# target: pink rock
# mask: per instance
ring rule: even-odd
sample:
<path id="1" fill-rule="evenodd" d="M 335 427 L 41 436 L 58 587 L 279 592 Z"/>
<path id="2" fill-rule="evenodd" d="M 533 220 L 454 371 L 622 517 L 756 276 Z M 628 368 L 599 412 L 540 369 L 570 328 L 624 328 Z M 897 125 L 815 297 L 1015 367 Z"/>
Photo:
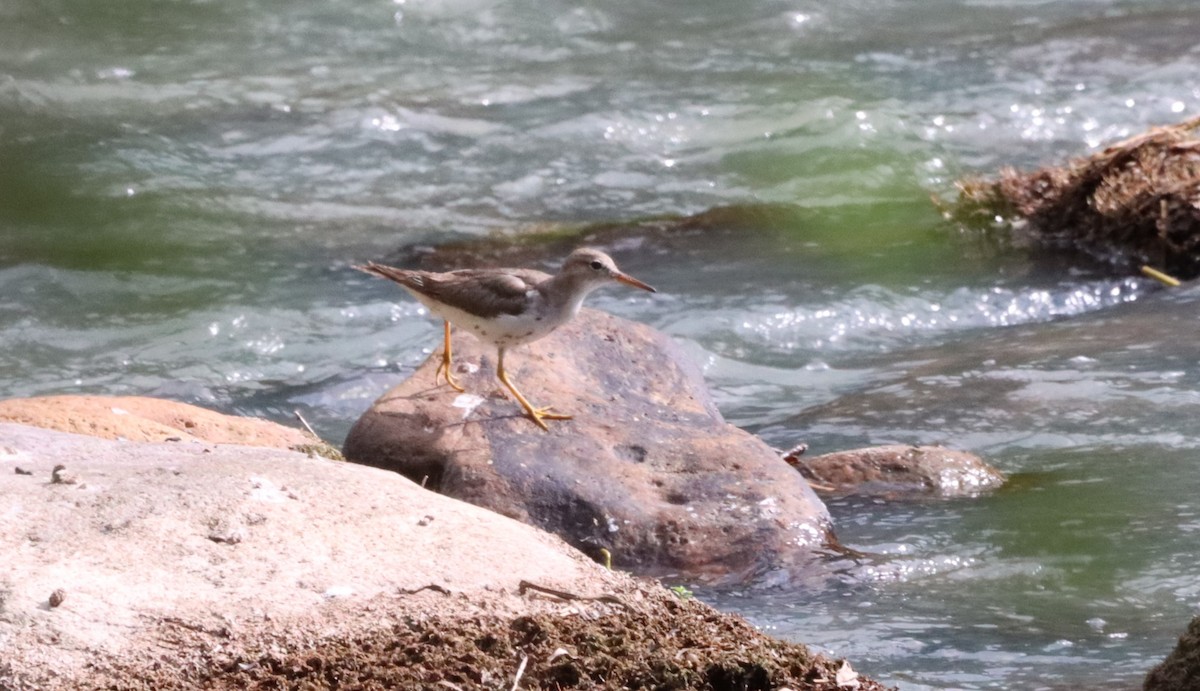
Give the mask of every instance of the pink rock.
<path id="1" fill-rule="evenodd" d="M 184 403 L 154 398 L 78 395 L 64 395 L 0 400 L 0 422 L 9 422 L 108 439 L 124 439 L 130 441 L 164 441 L 169 439 L 278 448 L 292 448 L 316 444 L 320 441 L 303 431 L 260 419 L 231 416 Z"/>
<path id="2" fill-rule="evenodd" d="M 234 660 L 255 659 L 256 651 L 339 645 L 383 632 L 391 637 L 396 622 L 573 611 L 599 616 L 615 606 L 592 601 L 571 602 L 521 595 L 522 581 L 583 595 L 611 594 L 623 602 L 640 602 L 642 587 L 626 575 L 604 569 L 553 536 L 484 510 L 427 492 L 392 473 L 289 451 L 229 444 L 119 442 L 0 422 L 0 689 L 237 688 L 233 683 L 203 683 L 203 673 L 234 676 Z M 78 484 L 51 483 L 51 469 L 63 465 L 79 475 Z M 17 475 L 11 468 L 18 463 L 34 473 Z"/>

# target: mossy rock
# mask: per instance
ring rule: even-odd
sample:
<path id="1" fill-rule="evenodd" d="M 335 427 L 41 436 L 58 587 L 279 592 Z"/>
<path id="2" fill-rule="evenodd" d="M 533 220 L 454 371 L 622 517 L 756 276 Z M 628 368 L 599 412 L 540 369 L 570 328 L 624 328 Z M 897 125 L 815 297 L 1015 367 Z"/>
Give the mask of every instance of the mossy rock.
<path id="1" fill-rule="evenodd" d="M 1200 616 L 1192 619 L 1186 632 L 1181 636 L 1175 649 L 1158 665 L 1149 672 L 1144 683 L 1144 691 L 1190 691 L 1200 688 Z"/>
<path id="2" fill-rule="evenodd" d="M 970 178 L 958 182 L 959 197 L 943 209 L 948 218 L 973 226 L 1005 226 L 1017 243 L 1039 249 L 1051 248 L 1075 250 L 1130 274 L 1147 264 L 1184 280 L 1200 276 L 1200 139 L 1196 135 L 1200 117 L 1176 125 L 1156 128 L 1113 145 L 1089 157 L 1025 173 L 1007 167 L 995 178 Z"/>

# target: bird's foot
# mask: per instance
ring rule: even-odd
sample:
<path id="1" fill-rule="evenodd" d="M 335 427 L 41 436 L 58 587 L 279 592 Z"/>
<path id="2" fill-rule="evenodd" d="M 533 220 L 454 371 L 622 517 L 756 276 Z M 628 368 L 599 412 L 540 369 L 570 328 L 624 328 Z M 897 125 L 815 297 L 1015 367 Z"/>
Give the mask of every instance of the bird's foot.
<path id="1" fill-rule="evenodd" d="M 460 385 L 454 378 L 451 373 L 451 360 L 445 356 L 435 371 L 435 386 L 443 375 L 444 375 L 447 384 L 452 388 L 459 392 L 465 392 L 465 388 Z"/>
<path id="2" fill-rule="evenodd" d="M 444 321 L 444 346 L 442 356 L 442 360 L 435 372 L 435 387 L 440 374 L 444 374 L 447 384 L 452 388 L 461 393 L 466 391 L 463 387 L 457 383 L 453 377 L 451 370 L 452 354 L 451 343 L 451 326 L 449 321 Z"/>
<path id="3" fill-rule="evenodd" d="M 552 412 L 552 407 L 544 407 L 535 409 L 534 414 L 540 418 L 554 420 L 568 420 L 573 419 L 573 415 Z"/>
<path id="4" fill-rule="evenodd" d="M 549 427 L 545 424 L 544 420 L 568 420 L 574 417 L 570 415 L 552 412 L 551 407 L 544 407 L 540 408 L 528 408 L 526 411 L 532 421 L 545 431 L 549 431 Z"/>

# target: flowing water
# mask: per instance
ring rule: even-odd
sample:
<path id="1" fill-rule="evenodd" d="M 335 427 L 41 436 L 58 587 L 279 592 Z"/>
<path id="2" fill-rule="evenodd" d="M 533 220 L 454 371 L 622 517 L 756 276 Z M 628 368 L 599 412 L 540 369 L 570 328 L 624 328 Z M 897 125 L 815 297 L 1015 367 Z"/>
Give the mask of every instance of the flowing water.
<path id="1" fill-rule="evenodd" d="M 879 443 L 942 443 L 980 453 L 1014 479 L 1006 490 L 982 499 L 906 503 L 842 500 L 830 504 L 842 542 L 870 554 L 822 592 L 701 592 L 710 602 L 742 613 L 770 631 L 852 659 L 859 670 L 908 689 L 1129 688 L 1164 654 L 1200 604 L 1200 372 L 1195 329 L 1200 290 L 1171 291 L 1054 257 L 1034 257 L 944 223 L 928 198 L 948 196 L 957 175 L 1058 160 L 1200 111 L 1200 8 L 1189 2 L 979 0 L 600 3 L 586 6 L 552 0 L 247 0 L 240 3 L 54 0 L 0 2 L 0 396 L 83 393 L 156 395 L 288 422 L 299 408 L 325 437 L 338 441 L 375 396 L 409 374 L 437 343 L 439 328 L 393 287 L 347 269 L 402 247 L 538 227 L 692 214 L 724 206 L 746 211 L 735 243 L 698 236 L 687 251 L 620 253 L 623 268 L 660 288 L 660 296 L 603 291 L 590 303 L 670 332 L 700 361 L 726 418 L 782 447 L 804 440 L 816 452 Z"/>

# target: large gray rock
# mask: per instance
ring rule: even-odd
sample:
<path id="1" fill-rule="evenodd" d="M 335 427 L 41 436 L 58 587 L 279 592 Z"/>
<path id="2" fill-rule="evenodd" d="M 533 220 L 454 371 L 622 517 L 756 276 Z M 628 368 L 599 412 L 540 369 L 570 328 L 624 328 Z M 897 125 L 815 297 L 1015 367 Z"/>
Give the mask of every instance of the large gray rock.
<path id="1" fill-rule="evenodd" d="M 772 572 L 781 578 L 807 573 L 815 554 L 831 536 L 828 512 L 805 481 L 763 442 L 724 421 L 707 392 L 703 378 L 669 338 L 651 328 L 585 308 L 575 320 L 544 339 L 507 354 L 509 375 L 533 405 L 549 405 L 576 418 L 549 422 L 549 433 L 537 427 L 503 394 L 495 375 L 495 352 L 464 332 L 455 336 L 456 375 L 468 394 L 433 384 L 439 351 L 411 378 L 378 399 L 353 427 L 343 448 L 348 460 L 397 471 L 432 489 L 554 532 L 592 556 L 607 548 L 615 564 L 648 575 L 676 574 L 712 582 L 735 582 Z"/>
<path id="2" fill-rule="evenodd" d="M 425 491 L 396 474 L 289 451 L 198 442 L 140 443 L 105 440 L 0 422 L 0 689 L 160 688 L 149 680 L 162 673 L 172 688 L 204 687 L 192 674 L 217 674 L 262 650 L 295 650 L 382 631 L 409 617 L 545 612 L 565 605 L 518 595 L 520 580 L 583 595 L 613 594 L 631 603 L 641 598 L 632 579 L 604 569 L 548 534 L 484 510 Z"/>

